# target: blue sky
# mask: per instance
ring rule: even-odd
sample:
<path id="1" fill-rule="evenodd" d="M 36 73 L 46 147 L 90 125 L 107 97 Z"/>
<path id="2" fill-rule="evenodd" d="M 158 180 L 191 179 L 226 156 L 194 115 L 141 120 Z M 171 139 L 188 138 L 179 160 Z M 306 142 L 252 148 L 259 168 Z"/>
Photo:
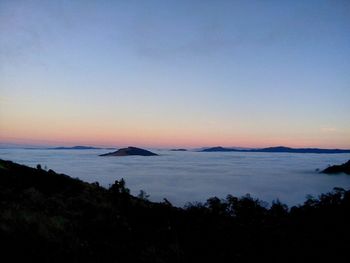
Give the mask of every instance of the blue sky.
<path id="1" fill-rule="evenodd" d="M 1 0 L 0 5 L 0 140 L 6 142 L 68 144 L 84 143 L 98 145 L 188 146 L 214 145 L 261 146 L 286 144 L 296 146 L 350 147 L 350 1 L 11 1 Z"/>

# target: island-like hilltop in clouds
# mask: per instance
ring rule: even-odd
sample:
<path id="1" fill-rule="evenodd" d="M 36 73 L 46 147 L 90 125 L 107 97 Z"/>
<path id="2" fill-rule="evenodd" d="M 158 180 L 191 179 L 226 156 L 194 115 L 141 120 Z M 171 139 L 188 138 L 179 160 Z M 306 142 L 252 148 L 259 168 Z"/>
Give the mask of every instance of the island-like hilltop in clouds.
<path id="1" fill-rule="evenodd" d="M 330 166 L 322 171 L 322 173 L 330 174 L 345 173 L 349 175 L 350 175 L 350 160 L 349 160 L 345 163 L 340 165 L 336 165 Z"/>
<path id="2" fill-rule="evenodd" d="M 116 151 L 104 154 L 98 155 L 101 156 L 157 156 L 157 154 L 147 150 L 135 147 L 130 147 L 132 146 L 126 148 L 122 148 Z"/>
<path id="3" fill-rule="evenodd" d="M 206 149 L 201 150 L 201 152 L 261 152 L 274 153 L 272 152 L 281 153 L 325 153 L 329 154 L 334 153 L 350 153 L 350 149 L 331 149 L 309 148 L 293 148 L 281 146 L 275 147 L 262 148 L 252 149 L 229 148 L 225 147 L 217 146 L 217 147 L 206 148 Z"/>

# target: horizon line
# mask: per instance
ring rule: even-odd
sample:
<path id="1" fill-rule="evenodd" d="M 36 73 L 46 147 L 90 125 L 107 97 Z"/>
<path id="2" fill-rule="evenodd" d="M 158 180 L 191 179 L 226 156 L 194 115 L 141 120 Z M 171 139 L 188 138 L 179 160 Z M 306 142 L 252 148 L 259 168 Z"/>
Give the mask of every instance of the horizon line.
<path id="1" fill-rule="evenodd" d="M 350 148 L 336 147 L 309 146 L 291 146 L 279 144 L 273 144 L 266 146 L 253 146 L 255 147 L 247 146 L 241 146 L 215 145 L 205 146 L 207 145 L 199 146 L 183 146 L 185 145 L 177 146 L 155 146 L 149 145 L 127 144 L 123 144 L 118 146 L 109 144 L 84 144 L 79 143 L 75 144 L 69 143 L 56 144 L 28 143 L 23 143 L 1 142 L 0 140 L 0 148 L 48 148 L 65 147 L 70 148 L 68 147 L 82 146 L 86 147 L 107 148 L 114 148 L 116 149 L 130 147 L 146 148 L 155 149 L 198 149 L 202 149 L 218 147 L 237 149 L 258 149 L 279 147 L 283 147 L 295 149 L 299 148 L 304 148 L 329 149 L 350 150 Z"/>

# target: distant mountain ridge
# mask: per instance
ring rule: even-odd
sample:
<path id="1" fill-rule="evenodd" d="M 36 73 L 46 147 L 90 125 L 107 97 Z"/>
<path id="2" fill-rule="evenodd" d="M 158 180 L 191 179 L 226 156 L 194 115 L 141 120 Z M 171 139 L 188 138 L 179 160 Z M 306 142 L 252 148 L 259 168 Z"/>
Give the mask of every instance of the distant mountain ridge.
<path id="1" fill-rule="evenodd" d="M 88 146 L 77 146 L 69 147 L 62 146 L 58 147 L 55 147 L 50 149 L 63 150 L 80 150 L 95 149 L 100 149 L 100 148 Z"/>
<path id="2" fill-rule="evenodd" d="M 100 149 L 116 149 L 114 148 L 104 148 L 88 146 L 76 146 L 68 147 L 60 146 L 62 147 L 46 148 L 47 149 L 64 150 L 83 150 Z"/>
<path id="3" fill-rule="evenodd" d="M 204 149 L 199 152 L 266 152 L 287 153 L 329 153 L 327 154 L 336 153 L 350 153 L 350 149 L 332 149 L 310 148 L 293 148 L 282 146 L 272 147 L 253 149 L 241 149 L 225 147 L 217 146 L 218 147 L 213 147 Z"/>

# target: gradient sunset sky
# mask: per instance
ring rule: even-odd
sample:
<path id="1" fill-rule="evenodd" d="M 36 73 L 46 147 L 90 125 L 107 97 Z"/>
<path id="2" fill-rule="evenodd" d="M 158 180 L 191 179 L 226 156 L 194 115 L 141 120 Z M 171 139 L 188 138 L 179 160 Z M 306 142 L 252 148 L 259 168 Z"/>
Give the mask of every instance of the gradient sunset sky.
<path id="1" fill-rule="evenodd" d="M 0 0 L 0 143 L 7 143 L 49 145 L 78 145 L 168 147 L 233 146 L 258 147 L 282 145 L 300 147 L 350 148 L 350 1 L 268 1 L 140 1 L 77 1 L 32 1 Z"/>

